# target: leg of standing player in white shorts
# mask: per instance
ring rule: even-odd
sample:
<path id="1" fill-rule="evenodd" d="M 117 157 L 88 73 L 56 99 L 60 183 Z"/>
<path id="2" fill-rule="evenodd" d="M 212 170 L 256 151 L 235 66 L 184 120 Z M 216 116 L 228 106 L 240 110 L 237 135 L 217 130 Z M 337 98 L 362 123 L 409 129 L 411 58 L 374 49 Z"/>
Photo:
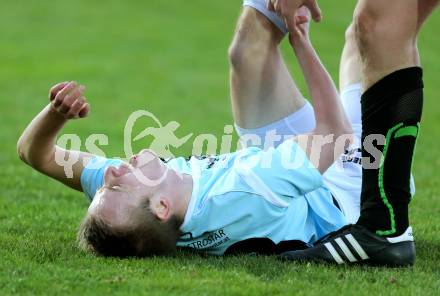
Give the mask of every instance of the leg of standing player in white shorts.
<path id="1" fill-rule="evenodd" d="M 256 134 L 261 138 L 261 143 L 246 143 L 250 145 L 264 147 L 265 134 L 271 125 L 277 134 L 284 133 L 295 135 L 309 132 L 315 127 L 315 120 L 312 106 L 306 101 L 299 91 L 286 66 L 278 47 L 285 35 L 285 30 L 276 15 L 267 11 L 265 0 L 247 0 L 239 20 L 234 38 L 230 48 L 231 78 L 231 95 L 234 118 L 239 135 L 248 134 Z M 280 144 L 281 140 L 276 143 L 271 143 L 271 146 Z M 292 130 L 291 125 L 296 126 Z"/>
<path id="2" fill-rule="evenodd" d="M 362 130 L 361 106 L 362 86 L 362 68 L 361 59 L 355 36 L 355 31 L 354 24 L 350 24 L 345 35 L 345 43 L 341 58 L 339 75 L 341 99 L 343 105 L 352 125 L 353 130 L 357 140 L 350 150 L 348 150 L 324 176 L 326 185 L 330 188 L 341 206 L 348 220 L 352 223 L 356 223 L 360 214 L 360 199 L 362 179 L 362 172 L 361 159 L 362 159 L 360 142 Z M 413 196 L 415 192 L 414 180 L 411 176 L 411 190 Z M 342 167 L 344 170 L 338 170 L 338 166 Z"/>
<path id="3" fill-rule="evenodd" d="M 365 92 L 362 97 L 363 138 L 373 135 L 382 135 L 387 138 L 384 143 L 374 145 L 383 153 L 380 167 L 367 168 L 364 164 L 361 216 L 357 224 L 362 225 L 382 237 L 396 237 L 412 230 L 409 226 L 408 206 L 411 199 L 410 184 L 410 175 L 416 142 L 420 128 L 423 103 L 423 76 L 417 43 L 418 35 L 422 25 L 438 4 L 439 0 L 391 0 L 384 2 L 377 0 L 360 0 L 355 11 L 356 38 L 361 56 L 363 85 Z M 372 159 L 371 155 L 364 149 L 363 154 L 366 159 Z"/>

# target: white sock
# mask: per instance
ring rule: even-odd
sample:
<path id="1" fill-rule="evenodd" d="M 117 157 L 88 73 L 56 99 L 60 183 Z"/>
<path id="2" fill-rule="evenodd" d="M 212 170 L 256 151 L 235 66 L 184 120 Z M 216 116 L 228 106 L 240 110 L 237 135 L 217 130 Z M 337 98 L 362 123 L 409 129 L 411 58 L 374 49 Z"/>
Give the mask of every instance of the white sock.
<path id="1" fill-rule="evenodd" d="M 279 28 L 279 30 L 285 34 L 287 34 L 288 30 L 283 20 L 274 12 L 268 10 L 267 5 L 267 0 L 244 0 L 243 5 L 244 6 L 249 6 L 254 8 L 258 11 L 264 15 L 273 23 Z"/>

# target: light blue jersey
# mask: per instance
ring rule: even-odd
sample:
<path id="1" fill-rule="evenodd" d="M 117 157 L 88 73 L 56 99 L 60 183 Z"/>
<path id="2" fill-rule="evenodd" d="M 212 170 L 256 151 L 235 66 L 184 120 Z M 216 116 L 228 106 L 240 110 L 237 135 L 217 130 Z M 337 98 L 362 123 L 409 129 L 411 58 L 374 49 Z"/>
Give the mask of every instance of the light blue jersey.
<path id="1" fill-rule="evenodd" d="M 347 222 L 345 217 L 334 204 L 330 193 L 323 184 L 322 176 L 311 164 L 302 150 L 293 141 L 287 141 L 278 147 L 263 151 L 258 148 L 250 148 L 234 153 L 213 157 L 202 158 L 192 157 L 189 161 L 182 158 L 173 159 L 167 163 L 169 167 L 193 177 L 193 192 L 184 221 L 180 228 L 183 234 L 176 245 L 180 247 L 190 248 L 216 255 L 221 255 L 232 250 L 243 250 L 259 252 L 263 245 L 266 253 L 268 244 L 274 250 L 280 245 L 292 242 L 302 242 L 309 246 L 321 237 L 344 226 Z M 102 186 L 104 171 L 109 165 L 118 165 L 120 161 L 103 160 L 97 165 L 98 159 L 91 164 L 95 169 L 84 168 L 81 180 L 84 191 L 91 200 L 97 190 Z"/>

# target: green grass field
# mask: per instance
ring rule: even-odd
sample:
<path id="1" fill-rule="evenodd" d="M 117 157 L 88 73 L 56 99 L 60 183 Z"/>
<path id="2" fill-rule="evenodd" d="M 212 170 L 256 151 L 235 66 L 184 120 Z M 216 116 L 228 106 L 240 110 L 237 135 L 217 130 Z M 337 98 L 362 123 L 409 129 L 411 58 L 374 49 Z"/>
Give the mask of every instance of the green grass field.
<path id="1" fill-rule="evenodd" d="M 128 116 L 137 109 L 146 109 L 153 112 L 164 122 L 176 120 L 182 124 L 181 135 L 206 133 L 223 134 L 223 125 L 232 123 L 229 103 L 227 50 L 241 6 L 241 1 L 172 0 L 128 1 L 43 1 L 3 0 L 0 12 L 0 124 L 1 128 L 0 155 L 0 274 L 0 295 L 19 294 L 124 294 L 267 295 L 288 294 L 297 295 L 438 295 L 440 288 L 440 155 L 437 138 L 440 134 L 440 106 L 438 102 L 440 65 L 439 12 L 432 17 L 419 40 L 426 74 L 426 102 L 422 135 L 418 146 L 414 175 L 419 190 L 410 210 L 417 243 L 418 261 L 414 268 L 401 270 L 377 268 L 344 267 L 340 268 L 282 263 L 271 257 L 249 257 L 209 258 L 180 255 L 175 258 L 159 258 L 140 260 L 123 260 L 96 258 L 78 251 L 75 241 L 77 228 L 88 206 L 84 196 L 34 172 L 19 161 L 16 152 L 16 141 L 28 122 L 47 104 L 47 90 L 55 82 L 67 80 L 76 80 L 88 86 L 88 95 L 93 111 L 88 119 L 71 123 L 64 133 L 78 133 L 84 140 L 89 134 L 102 133 L 109 136 L 109 145 L 103 148 L 108 156 L 123 156 L 123 129 Z M 336 80 L 344 30 L 350 21 L 355 1 L 337 1 L 320 0 L 326 18 L 320 26 L 313 26 L 312 36 L 324 61 Z M 293 73 L 300 73 L 286 44 L 285 53 L 289 59 Z M 180 153 L 186 156 L 191 150 L 186 146 Z M 299 78 L 299 85 L 305 90 L 303 79 Z"/>

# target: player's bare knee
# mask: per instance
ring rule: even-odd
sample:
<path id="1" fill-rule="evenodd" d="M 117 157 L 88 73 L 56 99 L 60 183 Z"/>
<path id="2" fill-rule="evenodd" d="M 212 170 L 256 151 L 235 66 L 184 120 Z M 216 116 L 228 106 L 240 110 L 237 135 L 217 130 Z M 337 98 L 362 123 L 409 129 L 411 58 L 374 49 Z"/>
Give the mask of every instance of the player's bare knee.
<path id="1" fill-rule="evenodd" d="M 259 59 L 263 60 L 267 55 L 269 51 L 273 51 L 277 50 L 277 46 L 273 44 L 269 43 L 268 39 L 255 37 L 253 32 L 249 32 L 247 28 L 241 28 L 236 34 L 230 46 L 228 51 L 229 61 L 231 66 L 233 70 L 239 70 L 244 68 L 252 67 L 252 65 L 259 65 Z"/>
<path id="2" fill-rule="evenodd" d="M 264 16 L 251 8 L 245 8 L 245 9 L 239 20 L 236 31 L 228 52 L 230 63 L 233 69 L 238 69 L 257 63 L 258 58 L 266 55 L 269 50 L 276 50 L 278 45 L 283 37 L 282 33 Z"/>
<path id="3" fill-rule="evenodd" d="M 406 48 L 412 45 L 416 38 L 417 34 L 417 12 L 407 9 L 397 12 L 401 13 L 401 17 L 397 18 L 391 13 L 379 12 L 367 7 L 362 7 L 355 10 L 354 19 L 354 27 L 356 40 L 360 48 L 366 50 L 386 47 L 388 46 Z"/>
<path id="4" fill-rule="evenodd" d="M 228 51 L 229 61 L 231 66 L 234 70 L 240 68 L 247 63 L 246 59 L 250 60 L 247 52 L 249 52 L 249 48 L 246 48 L 247 45 L 243 41 L 238 38 L 235 37 L 230 46 Z"/>
<path id="5" fill-rule="evenodd" d="M 377 27 L 377 23 L 378 21 L 373 14 L 366 10 L 357 10 L 354 16 L 354 20 L 350 30 L 352 32 L 347 32 L 347 34 L 350 34 L 350 37 L 354 37 L 357 43 L 360 48 L 367 48 L 374 45 L 374 38 L 378 36 Z"/>

